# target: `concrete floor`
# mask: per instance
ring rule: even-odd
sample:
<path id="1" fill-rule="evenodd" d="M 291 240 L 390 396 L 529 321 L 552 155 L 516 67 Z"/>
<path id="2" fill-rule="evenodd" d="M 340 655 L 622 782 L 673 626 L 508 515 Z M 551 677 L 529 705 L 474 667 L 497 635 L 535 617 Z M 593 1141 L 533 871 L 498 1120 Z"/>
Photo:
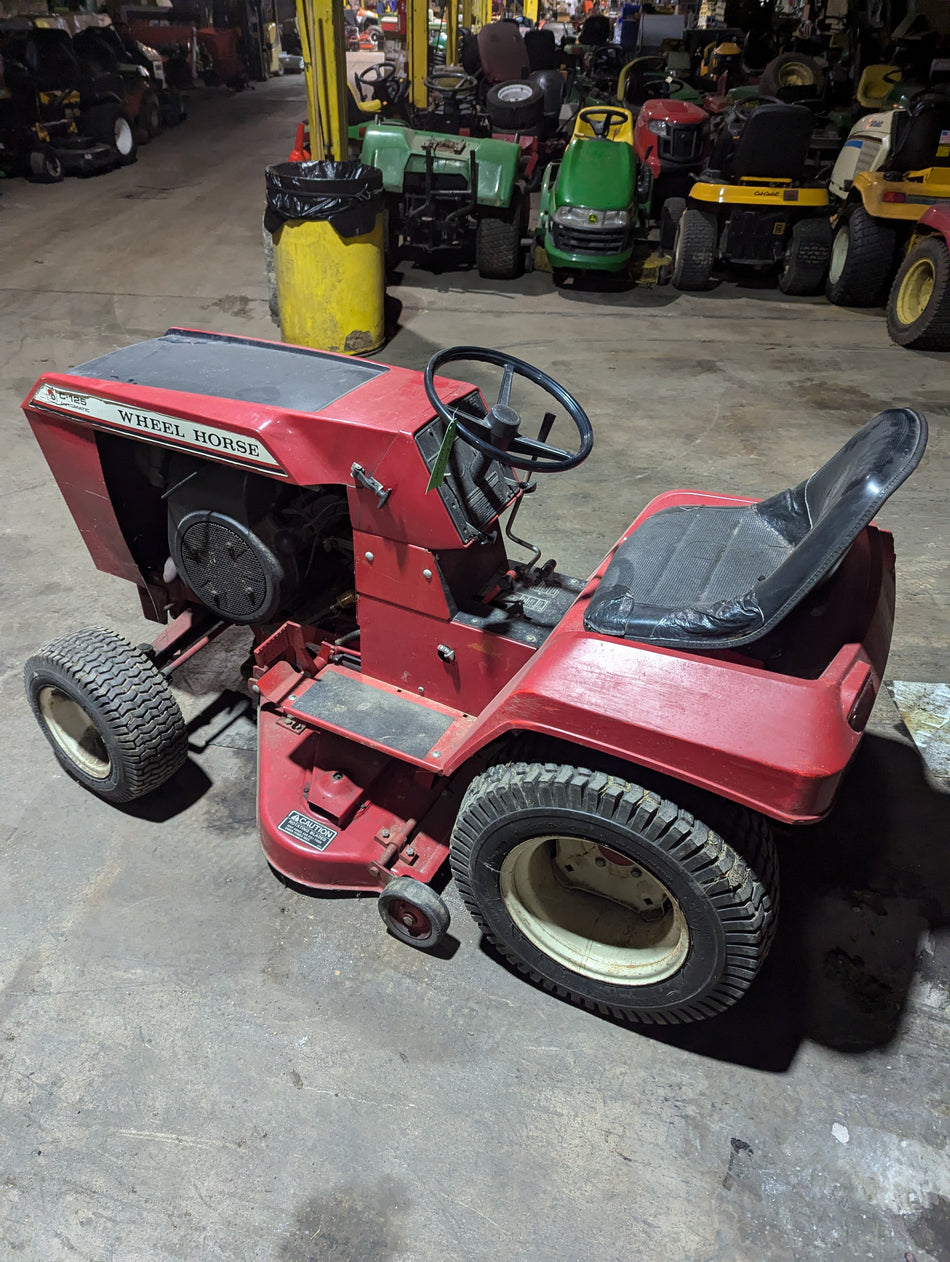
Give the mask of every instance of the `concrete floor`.
<path id="1" fill-rule="evenodd" d="M 236 97 L 205 93 L 188 124 L 144 149 L 137 165 L 105 177 L 44 188 L 13 180 L 0 186 L 0 390 L 5 414 L 0 699 L 6 714 L 0 804 L 0 1255 L 38 1262 L 448 1260 L 786 1262 L 832 1258 L 927 1262 L 950 1258 L 948 1031 L 950 797 L 929 779 L 886 697 L 832 815 L 821 827 L 782 837 L 783 913 L 777 944 L 754 990 L 724 1018 L 666 1033 L 615 1026 L 533 989 L 491 957 L 450 885 L 455 951 L 436 959 L 403 947 L 383 931 L 372 898 L 308 897 L 285 888 L 269 871 L 256 841 L 253 738 L 246 720 L 225 726 L 215 700 L 229 680 L 220 655 L 182 679 L 193 727 L 193 757 L 168 790 L 125 811 L 105 806 L 59 772 L 22 696 L 21 664 L 48 637 L 89 624 L 109 625 L 139 642 L 146 632 L 132 587 L 95 571 L 18 407 L 36 377 L 180 324 L 271 337 L 260 243 L 264 164 L 285 157 L 304 106 L 300 79 L 283 79 Z M 725 283 L 707 294 L 555 292 L 543 273 L 506 285 L 403 267 L 391 294 L 395 334 L 380 358 L 419 368 L 436 348 L 465 341 L 504 347 L 547 368 L 588 406 L 598 445 L 582 469 L 546 481 L 520 522 L 567 571 L 585 575 L 647 499 L 669 486 L 694 485 L 760 495 L 798 481 L 883 405 L 916 405 L 931 419 L 931 446 L 920 469 L 882 514 L 896 538 L 900 583 L 891 677 L 946 682 L 949 611 L 950 357 L 905 352 L 888 343 L 881 312 L 850 312 L 749 284 Z"/>

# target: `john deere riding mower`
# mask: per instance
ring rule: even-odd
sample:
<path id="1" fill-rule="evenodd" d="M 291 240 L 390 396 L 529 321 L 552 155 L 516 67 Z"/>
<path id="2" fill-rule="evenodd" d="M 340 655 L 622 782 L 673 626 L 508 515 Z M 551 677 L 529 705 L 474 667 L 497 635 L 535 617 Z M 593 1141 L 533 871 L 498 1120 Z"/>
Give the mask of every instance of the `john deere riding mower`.
<path id="1" fill-rule="evenodd" d="M 829 190 L 838 205 L 826 292 L 832 304 L 847 306 L 870 306 L 884 303 L 890 281 L 925 207 L 950 204 L 950 94 L 925 90 L 911 99 L 905 107 L 868 115 L 856 122 L 833 168 Z"/>
<path id="2" fill-rule="evenodd" d="M 764 98 L 749 98 L 737 104 L 725 120 L 715 141 L 708 169 L 694 182 L 687 199 L 669 199 L 663 209 L 668 223 L 674 226 L 672 284 L 682 290 L 704 290 L 717 261 L 760 269 L 779 267 L 779 289 L 788 294 L 818 293 L 824 282 L 831 246 L 827 189 L 806 179 L 806 160 L 814 121 L 809 109 Z"/>
<path id="3" fill-rule="evenodd" d="M 545 250 L 557 285 L 569 272 L 588 271 L 616 273 L 625 270 L 633 255 L 636 237 L 647 233 L 653 178 L 648 166 L 638 167 L 634 146 L 634 118 L 630 111 L 613 106 L 590 106 L 580 110 L 562 162 L 546 169 L 541 189 L 536 240 Z"/>

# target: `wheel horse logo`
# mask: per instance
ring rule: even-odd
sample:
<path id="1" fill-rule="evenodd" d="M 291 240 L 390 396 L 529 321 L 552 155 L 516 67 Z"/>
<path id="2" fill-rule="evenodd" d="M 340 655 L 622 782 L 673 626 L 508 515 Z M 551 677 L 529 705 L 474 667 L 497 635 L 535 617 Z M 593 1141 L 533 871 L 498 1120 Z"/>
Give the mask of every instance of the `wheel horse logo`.
<path id="1" fill-rule="evenodd" d="M 149 411 L 127 408 L 110 400 L 66 390 L 44 383 L 34 397 L 32 404 L 52 406 L 110 426 L 134 432 L 139 437 L 147 436 L 154 441 L 199 449 L 227 460 L 279 468 L 278 462 L 259 439 L 224 430 L 206 423 L 197 424 L 184 418 Z"/>

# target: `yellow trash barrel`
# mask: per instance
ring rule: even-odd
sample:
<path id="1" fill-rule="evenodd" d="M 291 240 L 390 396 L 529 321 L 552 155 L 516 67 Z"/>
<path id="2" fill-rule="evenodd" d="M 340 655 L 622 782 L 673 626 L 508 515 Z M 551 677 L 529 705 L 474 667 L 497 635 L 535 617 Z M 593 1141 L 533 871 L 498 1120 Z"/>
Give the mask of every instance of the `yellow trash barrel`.
<path id="1" fill-rule="evenodd" d="M 267 205 L 263 224 L 273 239 L 273 263 L 281 336 L 285 342 L 342 353 L 363 354 L 376 350 L 384 343 L 385 258 L 382 172 L 358 162 L 306 161 L 279 164 L 266 169 Z"/>

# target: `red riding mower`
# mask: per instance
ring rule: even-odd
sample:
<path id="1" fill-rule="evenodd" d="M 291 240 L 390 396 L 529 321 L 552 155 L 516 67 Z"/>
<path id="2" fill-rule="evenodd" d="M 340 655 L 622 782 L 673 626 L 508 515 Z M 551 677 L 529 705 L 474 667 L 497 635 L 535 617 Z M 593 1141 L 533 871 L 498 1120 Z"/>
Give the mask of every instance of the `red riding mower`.
<path id="1" fill-rule="evenodd" d="M 768 821 L 811 822 L 826 813 L 872 709 L 889 648 L 894 606 L 893 539 L 870 520 L 919 462 L 927 438 L 924 418 L 899 407 L 880 413 L 810 478 L 761 502 L 730 494 L 676 490 L 649 503 L 589 579 L 568 578 L 515 535 L 513 518 L 540 474 L 570 471 L 591 453 L 593 432 L 581 403 L 544 372 L 499 351 L 461 346 L 434 354 L 423 373 L 279 344 L 173 329 L 160 338 L 107 354 L 66 374 L 43 374 L 23 407 L 97 566 L 138 584 L 146 616 L 169 624 L 149 648 L 92 628 L 55 639 L 25 665 L 26 686 L 37 718 L 63 768 L 103 799 L 121 803 L 158 788 L 185 762 L 188 737 L 168 676 L 230 623 L 254 629 L 249 687 L 259 701 L 259 821 L 265 854 L 278 873 L 315 890 L 376 891 L 387 928 L 407 944 L 432 948 L 447 931 L 449 911 L 431 885 L 448 858 L 462 898 L 497 950 L 537 983 L 590 1009 L 648 1023 L 693 1021 L 722 1012 L 748 989 L 771 944 L 777 909 L 776 859 Z M 493 366 L 501 380 L 492 402 L 471 385 L 439 374 L 460 362 Z M 514 405 L 515 382 L 549 403 L 530 438 Z M 554 442 L 555 408 L 565 414 L 574 444 Z M 534 552 L 527 564 L 509 559 L 504 536 Z"/>

